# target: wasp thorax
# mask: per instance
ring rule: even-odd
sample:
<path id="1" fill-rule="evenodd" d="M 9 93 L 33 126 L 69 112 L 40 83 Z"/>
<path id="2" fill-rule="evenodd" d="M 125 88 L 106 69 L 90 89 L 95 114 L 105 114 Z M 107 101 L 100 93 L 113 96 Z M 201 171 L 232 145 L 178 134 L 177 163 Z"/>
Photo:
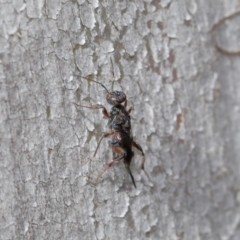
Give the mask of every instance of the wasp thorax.
<path id="1" fill-rule="evenodd" d="M 123 103 L 126 99 L 126 94 L 123 92 L 117 91 L 113 91 L 115 92 L 111 92 L 106 95 L 106 99 L 109 104 L 113 105 L 117 105 Z"/>

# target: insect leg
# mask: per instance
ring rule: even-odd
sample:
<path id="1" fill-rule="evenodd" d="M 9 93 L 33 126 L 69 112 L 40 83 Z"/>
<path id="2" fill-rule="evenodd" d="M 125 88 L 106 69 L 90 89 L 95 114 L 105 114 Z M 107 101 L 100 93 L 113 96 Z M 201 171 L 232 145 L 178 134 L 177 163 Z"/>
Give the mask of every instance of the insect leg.
<path id="1" fill-rule="evenodd" d="M 107 164 L 107 165 L 104 169 L 98 176 L 94 181 L 95 184 L 99 178 L 111 167 L 115 164 L 121 161 L 124 157 L 124 155 L 121 155 L 121 156 L 115 159 L 111 162 Z"/>
<path id="2" fill-rule="evenodd" d="M 145 156 L 141 146 L 139 145 L 140 144 L 134 141 L 132 143 L 133 147 L 137 148 L 142 154 L 143 158 L 141 168 L 144 170 L 145 157 L 143 156 Z"/>
<path id="3" fill-rule="evenodd" d="M 127 170 L 130 176 L 134 186 L 136 189 L 136 186 L 134 178 L 131 172 L 129 164 L 125 163 L 126 170 Z M 124 155 L 126 154 L 124 150 L 123 149 L 119 147 L 111 146 L 113 151 L 117 153 L 118 154 L 124 154 Z"/>
<path id="4" fill-rule="evenodd" d="M 142 154 L 143 158 L 141 166 L 142 171 L 143 170 L 150 181 L 151 182 L 152 182 L 150 178 L 145 169 L 145 165 L 144 167 L 145 161 L 145 155 L 143 151 L 141 145 L 134 141 L 132 143 L 133 147 L 137 148 Z"/>
<path id="5" fill-rule="evenodd" d="M 127 98 L 124 103 L 124 107 L 126 110 L 127 104 Z"/>
<path id="6" fill-rule="evenodd" d="M 133 109 L 134 111 L 134 107 L 130 107 L 129 110 L 126 111 L 130 114 Z M 127 98 L 124 103 L 124 107 L 126 110 L 127 106 L 127 102 L 128 104 L 127 100 Z"/>
<path id="7" fill-rule="evenodd" d="M 95 157 L 98 149 L 101 143 L 101 142 L 103 139 L 113 135 L 114 133 L 114 131 L 111 131 L 113 132 L 103 134 L 100 140 L 94 153 L 93 158 Z"/>
<path id="8" fill-rule="evenodd" d="M 128 111 L 129 115 L 131 112 L 131 111 L 135 108 L 131 107 L 130 107 Z"/>
<path id="9" fill-rule="evenodd" d="M 101 143 L 102 139 L 110 136 L 114 134 L 114 132 L 110 132 L 110 133 L 103 134 L 99 142 L 98 143 L 97 147 L 94 153 L 93 157 L 86 161 L 83 165 L 87 164 L 87 163 L 92 161 L 94 157 L 95 157 Z"/>
<path id="10" fill-rule="evenodd" d="M 79 106 L 86 108 L 93 109 L 104 109 L 102 111 L 104 116 L 109 119 L 112 117 L 110 115 L 104 106 L 102 105 L 97 105 L 89 106 L 85 106 L 78 104 L 74 102 L 73 103 L 74 105 Z"/>

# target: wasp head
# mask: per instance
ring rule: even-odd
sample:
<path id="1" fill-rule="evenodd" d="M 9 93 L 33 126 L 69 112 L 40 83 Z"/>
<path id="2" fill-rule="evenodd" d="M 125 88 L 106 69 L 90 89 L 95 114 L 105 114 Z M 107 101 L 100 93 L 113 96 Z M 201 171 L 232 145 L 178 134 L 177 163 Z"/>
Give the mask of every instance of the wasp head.
<path id="1" fill-rule="evenodd" d="M 106 96 L 106 99 L 109 104 L 113 105 L 117 105 L 123 103 L 126 99 L 126 94 L 124 92 L 118 91 L 114 91 L 112 92 L 108 92 Z"/>

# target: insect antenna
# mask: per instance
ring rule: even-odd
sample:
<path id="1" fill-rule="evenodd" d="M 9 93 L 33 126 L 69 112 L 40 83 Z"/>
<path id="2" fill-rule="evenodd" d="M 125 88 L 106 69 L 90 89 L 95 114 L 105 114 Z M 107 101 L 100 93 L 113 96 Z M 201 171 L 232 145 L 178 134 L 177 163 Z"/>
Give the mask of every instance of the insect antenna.
<path id="1" fill-rule="evenodd" d="M 81 76 L 81 78 L 83 78 L 89 81 L 94 82 L 101 85 L 107 92 L 108 93 L 109 93 L 108 89 L 101 83 L 97 81 L 90 78 L 85 77 Z"/>
<path id="2" fill-rule="evenodd" d="M 90 80 L 101 85 L 107 92 L 108 93 L 109 93 L 108 89 L 101 83 L 97 81 L 93 80 Z"/>
<path id="3" fill-rule="evenodd" d="M 113 88 L 115 80 L 114 67 L 113 61 L 111 57 L 110 56 L 111 66 L 112 74 L 113 78 L 112 83 L 112 90 L 113 92 Z"/>
<path id="4" fill-rule="evenodd" d="M 118 28 L 113 21 L 110 15 L 109 6 L 108 0 L 103 1 L 106 3 L 106 7 L 107 19 L 108 23 L 112 24 L 117 31 L 119 32 L 119 29 Z"/>

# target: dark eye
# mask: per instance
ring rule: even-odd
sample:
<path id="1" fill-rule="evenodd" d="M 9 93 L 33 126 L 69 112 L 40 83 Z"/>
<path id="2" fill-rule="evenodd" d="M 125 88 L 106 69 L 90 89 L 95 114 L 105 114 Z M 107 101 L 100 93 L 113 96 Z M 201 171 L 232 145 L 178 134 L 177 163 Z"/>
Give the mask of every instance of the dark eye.
<path id="1" fill-rule="evenodd" d="M 119 143 L 119 140 L 112 140 L 112 145 L 115 145 Z"/>
<path id="2" fill-rule="evenodd" d="M 117 96 L 121 96 L 121 92 L 117 91 L 115 91 L 115 92 Z"/>

